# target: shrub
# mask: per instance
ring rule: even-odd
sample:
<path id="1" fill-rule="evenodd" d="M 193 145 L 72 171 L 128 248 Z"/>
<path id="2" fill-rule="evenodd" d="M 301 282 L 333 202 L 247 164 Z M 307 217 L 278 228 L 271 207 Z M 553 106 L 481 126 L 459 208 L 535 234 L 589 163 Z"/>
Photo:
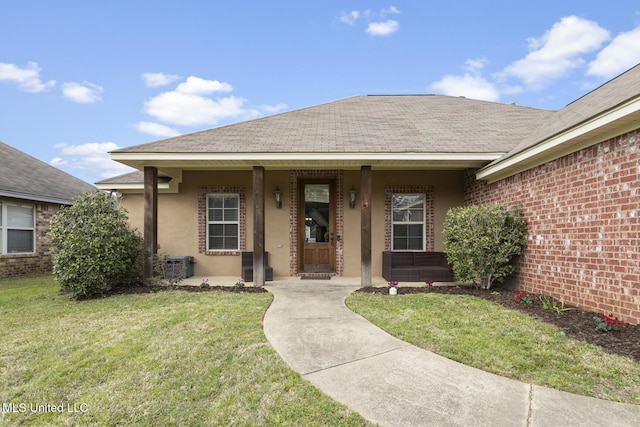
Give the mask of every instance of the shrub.
<path id="1" fill-rule="evenodd" d="M 458 280 L 472 282 L 484 289 L 489 289 L 496 280 L 500 282 L 513 273 L 514 267 L 510 264 L 514 256 L 522 254 L 526 241 L 526 222 L 520 208 L 514 208 L 509 210 L 504 206 L 499 205 L 483 206 L 474 205 L 449 209 L 444 221 L 445 246 L 448 260 Z"/>
<path id="2" fill-rule="evenodd" d="M 140 283 L 144 251 L 142 238 L 128 227 L 126 210 L 119 208 L 112 196 L 104 192 L 88 192 L 78 197 L 71 206 L 64 207 L 51 219 L 51 230 L 49 234 L 52 245 L 53 273 L 63 290 L 71 293 L 73 297 L 79 298 L 108 293 L 115 287 Z"/>

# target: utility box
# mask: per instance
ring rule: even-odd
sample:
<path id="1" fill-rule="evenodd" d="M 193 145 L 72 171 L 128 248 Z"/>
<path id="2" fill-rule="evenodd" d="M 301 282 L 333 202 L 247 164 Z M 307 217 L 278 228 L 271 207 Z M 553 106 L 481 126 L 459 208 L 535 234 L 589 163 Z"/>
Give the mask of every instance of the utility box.
<path id="1" fill-rule="evenodd" d="M 165 279 L 176 278 L 182 278 L 182 279 L 194 276 L 194 264 L 195 262 L 193 256 L 172 256 L 165 259 Z"/>

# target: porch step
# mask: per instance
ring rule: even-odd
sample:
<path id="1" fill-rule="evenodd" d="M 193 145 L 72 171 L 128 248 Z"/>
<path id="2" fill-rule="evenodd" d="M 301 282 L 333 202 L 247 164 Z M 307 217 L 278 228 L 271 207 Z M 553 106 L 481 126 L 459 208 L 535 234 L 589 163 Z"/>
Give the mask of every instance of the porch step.
<path id="1" fill-rule="evenodd" d="M 335 276 L 335 273 L 307 273 L 300 276 L 301 280 L 329 280 L 332 278 L 331 277 Z"/>

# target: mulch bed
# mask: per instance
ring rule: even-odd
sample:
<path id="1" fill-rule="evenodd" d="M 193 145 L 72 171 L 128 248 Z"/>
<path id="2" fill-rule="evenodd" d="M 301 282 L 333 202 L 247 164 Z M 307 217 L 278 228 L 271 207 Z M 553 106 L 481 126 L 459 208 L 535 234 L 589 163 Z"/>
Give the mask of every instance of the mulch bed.
<path id="1" fill-rule="evenodd" d="M 199 292 L 222 291 L 236 293 L 263 293 L 268 292 L 265 288 L 249 286 L 242 287 L 228 286 L 211 286 L 202 288 L 199 286 L 172 285 L 166 286 L 138 286 L 118 288 L 111 292 L 112 295 L 131 294 L 142 294 L 155 293 L 170 290 L 180 290 L 188 292 Z"/>
<path id="2" fill-rule="evenodd" d="M 458 295 L 470 295 L 492 301 L 509 309 L 518 310 L 544 322 L 555 325 L 568 336 L 577 340 L 586 342 L 590 344 L 597 345 L 609 352 L 629 357 L 640 363 L 640 325 L 629 325 L 622 331 L 616 331 L 604 332 L 595 330 L 596 323 L 592 317 L 600 314 L 582 310 L 577 308 L 559 313 L 544 308 L 537 298 L 532 304 L 515 303 L 515 292 L 510 290 L 495 289 L 485 290 L 468 286 L 436 286 L 432 287 L 398 287 L 398 295 L 429 292 L 436 293 Z M 381 293 L 388 294 L 387 288 L 366 287 L 359 290 L 359 292 Z"/>

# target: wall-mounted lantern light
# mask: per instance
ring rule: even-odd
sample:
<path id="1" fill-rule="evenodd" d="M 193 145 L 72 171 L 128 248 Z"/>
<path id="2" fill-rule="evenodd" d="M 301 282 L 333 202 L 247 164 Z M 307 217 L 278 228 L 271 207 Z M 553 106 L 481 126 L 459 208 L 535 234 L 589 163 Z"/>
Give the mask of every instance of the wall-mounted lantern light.
<path id="1" fill-rule="evenodd" d="M 352 210 L 355 206 L 357 192 L 354 186 L 352 186 L 352 187 L 349 191 L 349 205 Z"/>
<path id="2" fill-rule="evenodd" d="M 273 194 L 275 198 L 276 206 L 276 208 L 280 209 L 282 206 L 282 193 L 278 186 L 277 185 L 273 193 Z"/>

